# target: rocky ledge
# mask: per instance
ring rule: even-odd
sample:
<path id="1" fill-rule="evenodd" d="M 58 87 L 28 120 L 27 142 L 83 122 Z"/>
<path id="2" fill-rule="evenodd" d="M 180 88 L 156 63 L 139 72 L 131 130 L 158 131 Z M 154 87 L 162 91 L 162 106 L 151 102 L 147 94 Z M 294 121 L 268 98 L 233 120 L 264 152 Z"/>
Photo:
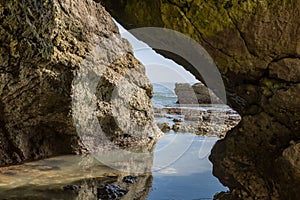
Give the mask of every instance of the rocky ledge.
<path id="1" fill-rule="evenodd" d="M 118 30 L 111 17 L 100 4 L 90 0 L 56 0 L 40 1 L 36 0 L 22 1 L 0 1 L 0 131 L 0 166 L 19 163 L 27 160 L 38 159 L 60 154 L 93 152 L 105 148 L 151 145 L 162 134 L 154 122 L 151 98 L 153 93 L 151 84 L 146 76 L 144 67 L 133 55 L 132 49 L 129 43 L 120 37 Z"/>
<path id="2" fill-rule="evenodd" d="M 159 128 L 164 132 L 168 132 L 172 129 L 174 132 L 187 133 L 194 133 L 198 135 L 213 136 L 223 138 L 227 132 L 237 125 L 241 119 L 240 115 L 235 111 L 225 105 L 199 105 L 193 104 L 193 106 L 180 107 L 174 108 L 169 107 L 161 108 L 154 108 L 155 116 L 156 120 Z"/>

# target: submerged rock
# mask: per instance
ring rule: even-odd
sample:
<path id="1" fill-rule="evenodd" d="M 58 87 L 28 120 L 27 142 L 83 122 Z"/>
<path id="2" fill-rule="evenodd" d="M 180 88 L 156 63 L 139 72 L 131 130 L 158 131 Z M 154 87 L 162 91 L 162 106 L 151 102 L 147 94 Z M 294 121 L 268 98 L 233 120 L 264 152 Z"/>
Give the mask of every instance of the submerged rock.
<path id="1" fill-rule="evenodd" d="M 136 183 L 137 176 L 126 176 L 124 177 L 123 178 L 123 182 L 133 184 L 135 181 Z"/>
<path id="2" fill-rule="evenodd" d="M 229 130 L 236 126 L 240 122 L 241 118 L 239 114 L 235 111 L 228 107 L 223 105 L 216 106 L 204 106 L 194 104 L 193 108 L 188 106 L 172 108 L 171 107 L 163 108 L 155 108 L 155 118 L 159 121 L 158 126 L 163 132 L 167 132 L 171 130 L 176 132 L 187 133 L 194 133 L 198 135 L 214 136 L 223 138 Z M 166 120 L 167 118 L 167 122 L 160 122 Z"/>
<path id="3" fill-rule="evenodd" d="M 152 112 L 152 104 L 150 99 L 153 93 L 151 84 L 145 74 L 145 68 L 134 56 L 129 43 L 120 37 L 118 30 L 111 17 L 102 6 L 91 0 L 84 0 L 64 1 L 60 0 L 40 1 L 35 0 L 23 1 L 11 0 L 0 3 L 0 103 L 0 166 L 19 163 L 28 160 L 44 158 L 53 155 L 75 153 L 97 152 L 99 148 L 111 148 L 115 145 L 120 146 L 131 146 L 151 145 L 162 133 L 155 124 Z"/>
<path id="4" fill-rule="evenodd" d="M 122 172 L 105 165 L 100 162 L 91 155 L 82 156 L 78 155 L 65 155 L 32 162 L 27 162 L 23 164 L 4 167 L 0 167 L 0 178 L 1 182 L 0 187 L 0 199 L 15 200 L 67 199 L 70 200 L 100 199 L 96 196 L 101 195 L 96 192 L 102 189 L 101 193 L 108 198 L 108 194 L 105 190 L 104 186 L 108 186 L 107 190 L 113 197 L 112 192 L 113 190 L 120 198 L 121 192 L 125 189 L 128 190 L 127 194 L 121 198 L 122 200 L 144 199 L 148 196 L 152 186 L 152 173 L 147 169 L 143 172 L 140 171 L 136 176 L 128 176 Z M 41 171 L 39 166 L 43 165 L 50 167 L 55 166 L 59 168 L 60 170 L 53 169 L 48 171 Z M 150 163 L 141 161 L 145 168 L 151 169 L 153 156 Z M 129 159 L 125 159 L 127 163 L 121 163 L 124 165 L 132 166 L 133 161 Z M 129 184 L 124 182 L 124 177 L 128 177 L 128 180 L 132 180 L 134 182 Z M 122 189 L 118 189 L 117 185 L 124 189 Z M 135 169 L 131 168 L 133 171 L 137 171 Z M 104 200 L 109 199 L 104 197 Z"/>
<path id="5" fill-rule="evenodd" d="M 110 185 L 108 184 L 103 187 L 99 188 L 97 188 L 97 198 L 101 199 L 110 200 L 114 200 L 118 199 L 123 196 L 127 194 L 128 192 L 128 190 L 118 185 L 113 185 L 115 184 Z"/>

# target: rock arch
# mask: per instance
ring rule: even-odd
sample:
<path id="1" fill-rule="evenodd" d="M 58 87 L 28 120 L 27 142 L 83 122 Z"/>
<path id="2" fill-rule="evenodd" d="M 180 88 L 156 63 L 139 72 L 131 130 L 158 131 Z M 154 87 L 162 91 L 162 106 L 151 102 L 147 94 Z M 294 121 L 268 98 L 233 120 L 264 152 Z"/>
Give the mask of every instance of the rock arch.
<path id="1" fill-rule="evenodd" d="M 300 190 L 299 161 L 295 161 L 295 155 L 299 155 L 300 125 L 300 2 L 285 0 L 280 2 L 267 0 L 259 1 L 242 0 L 206 1 L 185 1 L 173 0 L 141 1 L 125 0 L 120 2 L 102 0 L 103 4 L 112 15 L 124 26 L 128 29 L 139 27 L 152 26 L 164 27 L 179 31 L 189 36 L 203 45 L 213 58 L 221 72 L 226 88 L 228 103 L 242 115 L 242 122 L 227 134 L 225 138 L 217 143 L 213 149 L 210 158 L 214 165 L 214 173 L 224 185 L 229 186 L 235 196 L 244 199 L 296 199 L 297 194 Z M 193 73 L 200 78 L 199 74 Z"/>

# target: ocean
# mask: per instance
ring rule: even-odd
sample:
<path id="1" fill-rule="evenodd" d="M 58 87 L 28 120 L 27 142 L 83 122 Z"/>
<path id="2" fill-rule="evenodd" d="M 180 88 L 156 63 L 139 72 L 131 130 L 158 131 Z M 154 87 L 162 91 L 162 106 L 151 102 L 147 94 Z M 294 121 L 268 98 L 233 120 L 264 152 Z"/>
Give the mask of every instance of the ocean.
<path id="1" fill-rule="evenodd" d="M 175 88 L 175 83 L 169 82 L 165 83 L 153 83 L 154 97 L 153 95 L 152 101 L 155 107 L 176 106 L 177 98 L 177 97 L 174 90 Z"/>
<path id="2" fill-rule="evenodd" d="M 221 184 L 216 177 L 212 176 L 212 163 L 207 159 L 214 144 L 219 138 L 215 137 L 198 136 L 198 135 L 191 133 L 176 133 L 172 130 L 166 134 L 157 142 L 154 154 L 154 161 L 152 173 L 154 178 L 148 200 L 165 199 L 183 200 L 202 199 L 213 199 L 214 194 L 221 191 L 227 191 L 228 189 Z M 171 107 L 178 108 L 177 97 L 174 91 L 175 83 L 167 83 L 153 83 L 154 95 L 152 100 L 155 108 Z M 205 107 L 197 107 L 197 109 L 212 109 L 210 105 L 202 105 Z M 215 110 L 229 108 L 226 106 L 219 106 L 212 108 Z M 165 121 L 166 123 L 171 121 L 167 119 L 156 118 L 157 122 Z"/>

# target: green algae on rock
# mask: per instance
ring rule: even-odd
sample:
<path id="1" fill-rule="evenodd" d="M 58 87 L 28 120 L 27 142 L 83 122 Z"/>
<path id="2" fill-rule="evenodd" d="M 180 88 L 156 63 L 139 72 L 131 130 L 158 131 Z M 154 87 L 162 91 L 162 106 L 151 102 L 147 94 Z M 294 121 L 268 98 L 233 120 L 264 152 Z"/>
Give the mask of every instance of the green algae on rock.
<path id="1" fill-rule="evenodd" d="M 61 154 L 94 152 L 102 148 L 108 143 L 118 146 L 130 146 L 131 144 L 141 146 L 153 143 L 161 134 L 154 122 L 152 106 L 150 99 L 152 95 L 152 85 L 145 75 L 144 66 L 134 58 L 130 44 L 119 35 L 118 30 L 111 17 L 100 4 L 90 0 L 81 1 L 77 0 L 73 1 L 50 0 L 44 1 L 14 1 L 0 1 L 0 113 L 0 166 L 19 163 L 25 161 Z M 124 129 L 117 126 L 116 121 L 121 122 L 129 117 L 131 119 L 125 122 L 133 127 L 146 127 L 147 131 Z M 125 83 L 132 89 L 128 96 L 118 93 L 120 83 Z M 128 105 L 127 109 L 117 110 L 118 104 L 113 104 L 112 100 Z M 97 133 L 95 126 L 101 127 Z M 114 91 L 113 100 L 109 99 Z M 139 102 L 141 98 L 144 102 Z"/>
<path id="2" fill-rule="evenodd" d="M 147 4 L 131 0 L 124 0 L 121 5 L 132 8 L 115 12 L 120 5 L 107 3 L 106 7 L 113 16 L 128 28 L 148 26 L 159 26 L 179 31 L 189 36 L 200 43 L 209 53 L 217 65 L 223 78 L 226 89 L 228 103 L 242 115 L 242 120 L 238 126 L 227 133 L 226 137 L 215 145 L 210 158 L 214 165 L 214 173 L 221 181 L 231 189 L 235 199 L 296 199 L 300 190 L 299 177 L 291 165 L 292 161 L 286 162 L 283 154 L 284 150 L 290 148 L 290 141 L 298 142 L 300 138 L 300 81 L 299 77 L 300 39 L 300 1 L 285 0 L 281 1 L 261 0 L 257 1 L 243 0 L 228 0 L 216 1 L 190 0 L 186 1 L 174 0 L 141 1 Z M 197 70 L 185 65 L 186 69 L 190 70 L 196 77 L 202 80 Z M 138 5 L 148 5 L 152 8 L 151 12 Z M 185 64 L 182 59 L 172 56 L 175 61 Z M 132 17 L 127 17 L 129 9 Z M 169 54 L 159 51 L 166 56 Z M 101 0 L 105 3 L 109 1 Z"/>

